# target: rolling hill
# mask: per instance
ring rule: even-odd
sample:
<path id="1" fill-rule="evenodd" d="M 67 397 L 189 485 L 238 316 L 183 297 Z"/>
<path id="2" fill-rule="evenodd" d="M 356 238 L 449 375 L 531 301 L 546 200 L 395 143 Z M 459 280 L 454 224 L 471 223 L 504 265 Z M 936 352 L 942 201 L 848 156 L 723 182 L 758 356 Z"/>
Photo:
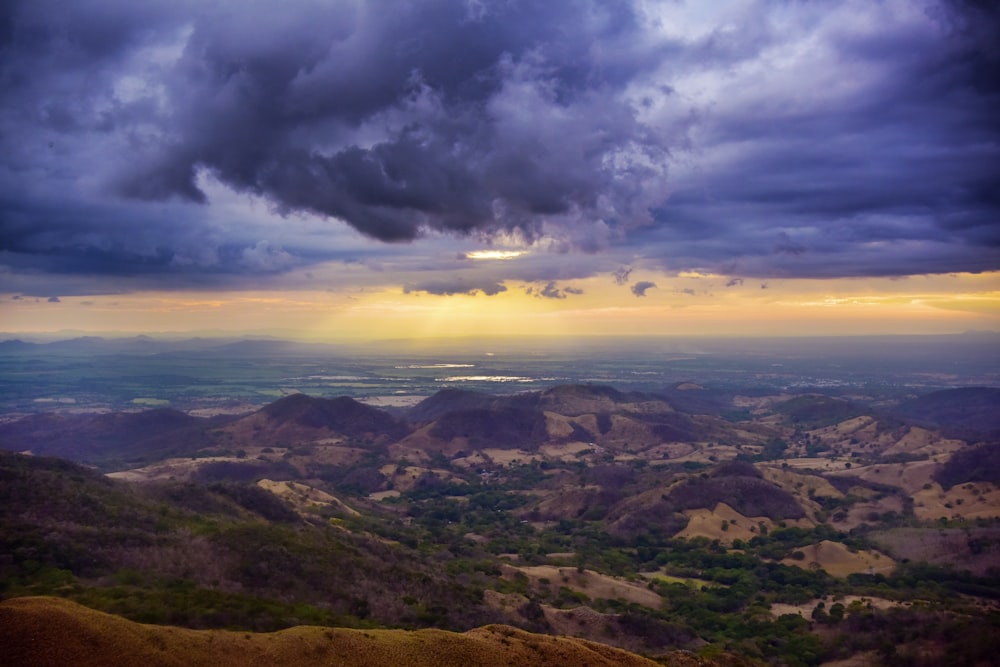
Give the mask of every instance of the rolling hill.
<path id="1" fill-rule="evenodd" d="M 101 666 L 119 664 L 141 664 L 153 667 L 280 665 L 287 667 L 335 664 L 344 667 L 377 667 L 399 665 L 436 667 L 478 665 L 484 667 L 518 664 L 547 665 L 554 667 L 652 667 L 660 663 L 605 645 L 576 638 L 539 635 L 503 625 L 486 626 L 462 633 L 433 630 L 359 630 L 317 627 L 297 627 L 266 634 L 188 629 L 140 624 L 56 598 L 30 597 L 0 602 L 0 643 L 4 648 L 4 664 L 15 667 Z M 678 667 L 751 664 L 734 657 L 707 661 L 681 654 L 669 663 Z"/>
<path id="2" fill-rule="evenodd" d="M 210 446 L 213 442 L 210 431 L 225 422 L 224 418 L 200 419 L 172 409 L 155 409 L 136 412 L 88 414 L 38 413 L 16 421 L 0 423 L 0 449 L 11 451 L 30 451 L 39 455 L 54 456 L 92 464 L 108 471 L 159 460 L 171 456 L 184 456 Z"/>
<path id="3" fill-rule="evenodd" d="M 388 441 L 400 438 L 406 433 L 407 428 L 405 424 L 382 410 L 363 404 L 349 397 L 323 398 L 297 393 L 280 399 L 245 417 L 240 418 L 219 431 L 226 440 L 243 444 L 298 444 L 326 438 L 340 438 L 370 441 Z"/>
<path id="4" fill-rule="evenodd" d="M 916 423 L 967 433 L 1000 433 L 1000 388 L 982 387 L 965 387 L 934 392 L 904 401 L 896 406 L 894 413 L 903 418 Z"/>

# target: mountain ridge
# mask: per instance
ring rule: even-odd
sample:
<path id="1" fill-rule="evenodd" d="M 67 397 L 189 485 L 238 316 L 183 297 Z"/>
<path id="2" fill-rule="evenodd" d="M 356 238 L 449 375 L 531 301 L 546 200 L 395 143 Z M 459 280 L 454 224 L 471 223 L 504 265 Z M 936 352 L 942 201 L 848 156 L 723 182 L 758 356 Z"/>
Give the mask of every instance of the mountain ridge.
<path id="1" fill-rule="evenodd" d="M 225 667 L 278 664 L 289 667 L 304 666 L 332 661 L 343 667 L 373 667 L 391 664 L 434 667 L 478 665 L 488 667 L 515 664 L 542 664 L 554 667 L 651 667 L 662 664 L 623 650 L 577 638 L 540 635 L 504 625 L 491 625 L 460 633 L 430 629 L 414 631 L 392 630 L 360 630 L 301 626 L 266 634 L 191 629 L 140 624 L 56 598 L 26 597 L 0 602 L 0 643 L 4 645 L 5 663 L 14 667 L 60 667 L 67 665 L 143 664 L 152 667 L 179 667 L 198 664 Z M 678 652 L 669 663 L 679 667 L 752 665 L 751 661 L 733 657 L 708 660 Z"/>

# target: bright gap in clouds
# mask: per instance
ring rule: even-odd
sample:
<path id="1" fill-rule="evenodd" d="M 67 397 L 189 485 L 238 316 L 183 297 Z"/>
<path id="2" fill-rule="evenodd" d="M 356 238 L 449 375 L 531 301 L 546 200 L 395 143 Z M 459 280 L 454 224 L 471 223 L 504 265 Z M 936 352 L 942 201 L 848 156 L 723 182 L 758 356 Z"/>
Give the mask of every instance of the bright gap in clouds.
<path id="1" fill-rule="evenodd" d="M 507 260 L 517 258 L 525 254 L 524 251 L 506 250 L 482 250 L 478 251 L 473 251 L 466 254 L 467 259 L 480 260 Z"/>

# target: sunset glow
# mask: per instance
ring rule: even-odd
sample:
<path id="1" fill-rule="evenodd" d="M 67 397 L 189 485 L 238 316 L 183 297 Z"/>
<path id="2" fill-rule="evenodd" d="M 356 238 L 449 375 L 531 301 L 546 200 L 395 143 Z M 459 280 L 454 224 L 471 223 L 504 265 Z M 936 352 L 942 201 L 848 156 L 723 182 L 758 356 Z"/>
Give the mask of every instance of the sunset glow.
<path id="1" fill-rule="evenodd" d="M 5 306 L 4 329 L 14 332 L 55 332 L 61 330 L 97 333 L 124 333 L 197 331 L 236 334 L 247 331 L 311 340 L 337 341 L 490 335 L 520 336 L 661 335 L 752 336 L 799 335 L 935 334 L 1000 328 L 1000 273 L 905 280 L 827 281 L 803 280 L 773 281 L 763 290 L 758 283 L 738 289 L 722 287 L 726 281 L 652 276 L 658 284 L 639 299 L 605 275 L 573 282 L 582 293 L 568 298 L 542 298 L 533 285 L 512 283 L 499 294 L 405 294 L 399 286 L 359 290 L 228 292 L 208 295 L 186 292 L 61 297 L 58 302 L 24 297 Z"/>

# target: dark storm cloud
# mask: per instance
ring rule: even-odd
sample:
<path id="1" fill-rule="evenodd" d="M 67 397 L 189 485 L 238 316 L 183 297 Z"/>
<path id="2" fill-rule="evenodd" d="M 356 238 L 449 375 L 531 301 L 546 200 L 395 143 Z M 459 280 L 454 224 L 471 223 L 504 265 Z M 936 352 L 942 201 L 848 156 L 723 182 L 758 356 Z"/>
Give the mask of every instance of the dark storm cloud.
<path id="1" fill-rule="evenodd" d="M 732 91 L 699 127 L 704 134 L 701 150 L 723 156 L 709 173 L 678 188 L 671 199 L 656 211 L 657 224 L 643 231 L 642 241 L 669 267 L 763 276 L 812 277 L 885 276 L 954 271 L 985 271 L 1000 268 L 1000 116 L 1000 49 L 983 35 L 1000 33 L 997 4 L 957 3 L 873 4 L 872 24 L 854 23 L 846 16 L 821 16 L 829 27 L 815 31 L 835 68 L 793 66 L 762 72 L 757 80 Z M 764 33 L 758 48 L 777 47 L 775 40 L 788 36 Z"/>
<path id="2" fill-rule="evenodd" d="M 635 36 L 636 24 L 627 8 L 606 9 L 597 3 L 498 3 L 475 15 L 461 2 L 432 1 L 416 3 L 352 3 L 256 6 L 253 13 L 223 9 L 204 13 L 195 21 L 182 58 L 163 80 L 171 108 L 160 121 L 158 135 L 144 146 L 139 164 L 128 166 L 116 181 L 119 191 L 132 198 L 207 200 L 195 177 L 203 168 L 234 189 L 267 196 L 280 211 L 307 211 L 342 219 L 369 236 L 388 241 L 412 240 L 426 228 L 463 232 L 478 229 L 516 229 L 536 235 L 539 216 L 569 216 L 570 221 L 612 217 L 615 225 L 637 221 L 647 214 L 633 205 L 649 169 L 612 165 L 616 154 L 629 143 L 658 158 L 662 152 L 619 95 L 640 64 L 621 57 L 602 59 L 587 45 L 597 42 L 612 47 Z"/>
<path id="3" fill-rule="evenodd" d="M 239 3 L 20 0 L 0 6 L 0 264 L 18 275 L 90 275 L 183 287 L 243 285 L 329 260 L 368 261 L 379 253 L 360 246 L 336 222 L 318 230 L 317 219 L 341 220 L 368 237 L 385 241 L 439 243 L 438 233 L 487 239 L 503 234 L 560 253 L 615 253 L 617 266 L 638 260 L 671 271 L 694 270 L 752 277 L 829 277 L 994 270 L 1000 267 L 1000 68 L 996 4 L 952 1 L 843 3 L 608 3 L 586 0 L 556 3 L 463 1 Z M 249 223 L 241 210 L 220 205 L 220 192 L 252 197 L 271 216 Z M 622 268 L 614 280 L 627 285 L 630 269 Z"/>
<path id="4" fill-rule="evenodd" d="M 634 295 L 638 297 L 645 297 L 648 290 L 656 287 L 655 283 L 648 281 L 639 281 L 631 286 L 631 290 Z"/>

